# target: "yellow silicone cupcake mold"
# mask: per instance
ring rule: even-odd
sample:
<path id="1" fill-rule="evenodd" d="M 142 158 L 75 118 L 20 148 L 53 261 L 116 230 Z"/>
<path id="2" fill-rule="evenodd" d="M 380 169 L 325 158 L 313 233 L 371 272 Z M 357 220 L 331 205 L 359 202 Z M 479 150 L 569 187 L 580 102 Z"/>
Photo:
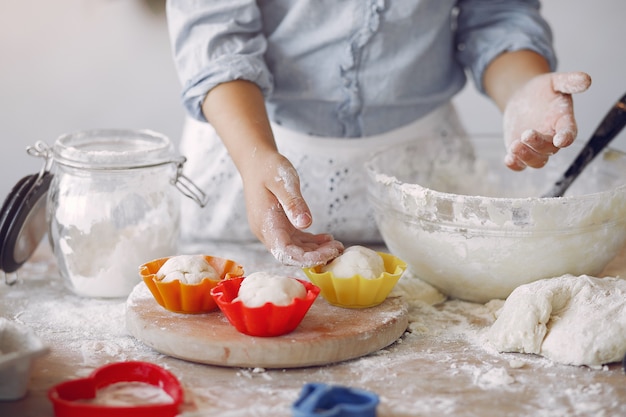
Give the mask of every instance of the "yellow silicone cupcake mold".
<path id="1" fill-rule="evenodd" d="M 332 272 L 321 272 L 323 265 L 302 269 L 310 280 L 321 289 L 320 293 L 330 304 L 347 308 L 363 308 L 372 307 L 382 303 L 387 297 L 406 269 L 406 263 L 393 255 L 382 252 L 377 252 L 383 260 L 385 271 L 382 275 L 374 279 L 366 279 L 360 275 L 344 278 L 335 277 Z"/>
<path id="2" fill-rule="evenodd" d="M 157 279 L 156 275 L 161 267 L 170 257 L 161 258 L 145 263 L 139 267 L 139 272 L 143 280 L 159 305 L 172 312 L 190 314 L 206 313 L 217 309 L 217 305 L 209 292 L 223 280 L 243 276 L 244 271 L 241 265 L 232 260 L 223 258 L 204 255 L 207 261 L 219 275 L 220 279 L 216 280 L 205 278 L 198 284 L 190 284 L 182 283 L 178 280 L 163 282 Z"/>

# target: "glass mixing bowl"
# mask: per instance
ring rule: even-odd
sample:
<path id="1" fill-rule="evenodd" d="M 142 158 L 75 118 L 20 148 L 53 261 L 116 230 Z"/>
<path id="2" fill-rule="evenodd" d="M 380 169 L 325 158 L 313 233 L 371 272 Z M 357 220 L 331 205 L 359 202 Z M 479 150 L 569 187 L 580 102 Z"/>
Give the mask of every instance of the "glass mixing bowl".
<path id="1" fill-rule="evenodd" d="M 626 153 L 613 149 L 607 149 L 597 157 L 574 183 L 566 195 L 560 198 L 541 198 L 564 171 L 580 149 L 576 144 L 557 153 L 544 168 L 514 172 L 503 164 L 504 148 L 501 137 L 469 137 L 474 152 L 457 152 L 450 149 L 468 149 L 458 145 L 460 138 L 449 138 L 443 141 L 424 140 L 411 145 L 387 149 L 374 155 L 366 164 L 369 196 L 381 234 L 389 250 L 408 264 L 407 274 L 424 280 L 451 297 L 477 302 L 506 298 L 516 287 L 540 279 L 562 276 L 567 273 L 577 275 L 597 275 L 619 253 L 626 241 Z"/>

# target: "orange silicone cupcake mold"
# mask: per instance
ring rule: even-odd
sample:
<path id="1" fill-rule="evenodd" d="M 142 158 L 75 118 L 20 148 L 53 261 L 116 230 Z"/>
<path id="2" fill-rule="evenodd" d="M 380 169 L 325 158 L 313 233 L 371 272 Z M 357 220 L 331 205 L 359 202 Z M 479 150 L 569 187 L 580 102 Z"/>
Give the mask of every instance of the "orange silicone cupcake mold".
<path id="1" fill-rule="evenodd" d="M 363 308 L 372 307 L 382 303 L 387 297 L 406 269 L 406 263 L 400 259 L 390 254 L 382 252 L 377 252 L 383 260 L 385 269 L 382 275 L 374 279 L 367 279 L 358 274 L 351 277 L 337 277 L 331 272 L 322 272 L 322 265 L 309 268 L 303 268 L 304 272 L 314 284 L 320 287 L 322 297 L 327 300 L 330 304 L 347 308 Z"/>
<path id="2" fill-rule="evenodd" d="M 296 329 L 303 319 L 321 290 L 310 282 L 297 279 L 305 286 L 306 294 L 305 298 L 295 298 L 291 304 L 284 306 L 279 306 L 272 303 L 267 303 L 260 307 L 247 307 L 241 300 L 233 301 L 238 295 L 241 283 L 245 278 L 241 277 L 222 281 L 210 291 L 220 309 L 232 325 L 241 333 L 252 336 L 271 337 L 287 334 Z"/>
<path id="3" fill-rule="evenodd" d="M 205 255 L 206 261 L 215 269 L 219 276 L 220 280 L 214 280 L 207 278 L 203 279 L 199 284 L 190 284 L 182 283 L 178 280 L 163 282 L 157 279 L 156 275 L 161 267 L 170 257 L 162 258 L 151 261 L 140 266 L 139 272 L 143 280 L 159 305 L 172 312 L 191 314 L 205 313 L 218 309 L 215 301 L 210 294 L 211 290 L 223 280 L 242 276 L 244 272 L 243 267 L 233 260 Z"/>

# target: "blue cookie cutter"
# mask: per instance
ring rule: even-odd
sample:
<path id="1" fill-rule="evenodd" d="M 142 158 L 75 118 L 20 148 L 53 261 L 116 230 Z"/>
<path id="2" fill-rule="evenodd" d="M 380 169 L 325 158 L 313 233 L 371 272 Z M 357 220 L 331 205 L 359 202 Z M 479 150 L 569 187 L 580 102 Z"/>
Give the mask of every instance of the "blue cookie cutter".
<path id="1" fill-rule="evenodd" d="M 329 385 L 321 383 L 308 383 L 304 385 L 299 398 L 292 406 L 293 416 L 296 417 L 376 417 L 376 408 L 379 402 L 378 396 L 371 392 L 364 390 L 335 385 Z"/>

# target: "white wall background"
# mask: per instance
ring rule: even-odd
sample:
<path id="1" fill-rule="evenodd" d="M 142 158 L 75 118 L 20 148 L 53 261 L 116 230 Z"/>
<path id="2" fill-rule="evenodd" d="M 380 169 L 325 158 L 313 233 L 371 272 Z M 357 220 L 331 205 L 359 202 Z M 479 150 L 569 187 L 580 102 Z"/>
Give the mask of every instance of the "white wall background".
<path id="1" fill-rule="evenodd" d="M 19 179 L 40 169 L 42 161 L 27 155 L 24 148 L 40 139 L 52 144 L 59 134 L 76 130 L 98 128 L 149 128 L 166 134 L 176 142 L 182 125 L 183 113 L 179 100 L 180 87 L 172 64 L 164 16 L 146 5 L 159 3 L 134 0 L 1 0 L 0 12 L 0 200 L 4 200 L 11 188 Z M 559 70 L 585 70 L 593 76 L 593 84 L 590 91 L 576 97 L 575 103 L 580 140 L 586 140 L 604 113 L 626 90 L 626 48 L 624 41 L 626 0 L 543 0 L 543 12 L 553 27 L 559 60 Z M 471 84 L 456 99 L 461 116 L 469 130 L 474 133 L 500 133 L 500 114 L 492 103 L 475 92 Z M 616 146 L 626 150 L 626 130 L 617 139 Z"/>

